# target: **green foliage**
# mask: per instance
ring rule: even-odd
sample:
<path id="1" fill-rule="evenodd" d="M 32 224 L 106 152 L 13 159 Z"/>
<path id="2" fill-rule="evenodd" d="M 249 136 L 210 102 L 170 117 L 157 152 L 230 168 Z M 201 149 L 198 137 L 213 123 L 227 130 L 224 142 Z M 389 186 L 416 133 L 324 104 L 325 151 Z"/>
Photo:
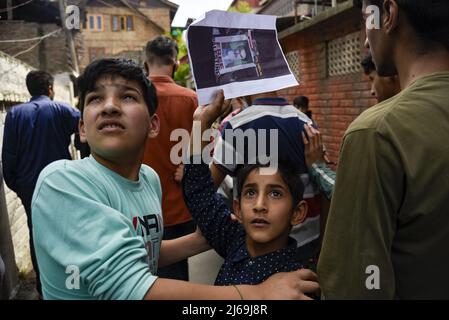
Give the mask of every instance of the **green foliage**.
<path id="1" fill-rule="evenodd" d="M 236 5 L 231 7 L 228 11 L 233 12 L 248 13 L 252 12 L 252 9 L 248 2 L 243 0 L 238 0 L 240 1 L 237 1 Z"/>
<path id="2" fill-rule="evenodd" d="M 173 29 L 170 34 L 164 34 L 167 36 L 171 38 L 176 41 L 179 50 L 177 59 L 179 60 L 187 55 L 187 46 L 185 42 L 182 37 L 182 30 L 178 29 Z M 190 65 L 188 64 L 184 64 L 180 65 L 175 73 L 174 78 L 175 82 L 176 82 L 181 85 L 185 86 L 186 84 L 187 78 L 189 77 L 190 73 Z"/>

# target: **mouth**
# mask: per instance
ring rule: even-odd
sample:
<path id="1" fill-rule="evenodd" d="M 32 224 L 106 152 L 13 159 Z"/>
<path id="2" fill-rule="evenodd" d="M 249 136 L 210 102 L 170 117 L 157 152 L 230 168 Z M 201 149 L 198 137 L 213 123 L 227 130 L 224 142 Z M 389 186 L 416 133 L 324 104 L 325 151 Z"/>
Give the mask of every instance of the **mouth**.
<path id="1" fill-rule="evenodd" d="M 111 132 L 116 131 L 120 131 L 125 129 L 125 128 L 120 122 L 111 120 L 105 120 L 107 121 L 102 121 L 97 127 L 98 130 L 101 131 Z"/>
<path id="2" fill-rule="evenodd" d="M 261 218 L 256 218 L 251 221 L 251 225 L 252 225 L 259 228 L 267 227 L 270 223 L 266 220 Z"/>

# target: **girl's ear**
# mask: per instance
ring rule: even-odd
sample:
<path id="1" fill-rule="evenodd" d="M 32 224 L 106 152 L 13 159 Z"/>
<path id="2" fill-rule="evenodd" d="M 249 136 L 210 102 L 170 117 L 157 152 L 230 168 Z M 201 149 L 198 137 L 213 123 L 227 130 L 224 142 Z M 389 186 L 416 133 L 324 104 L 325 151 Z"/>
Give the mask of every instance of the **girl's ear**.
<path id="1" fill-rule="evenodd" d="M 233 202 L 233 204 L 234 214 L 239 222 L 242 223 L 242 219 L 241 212 L 240 202 L 239 201 L 234 199 Z"/>
<path id="2" fill-rule="evenodd" d="M 303 222 L 307 216 L 308 206 L 306 201 L 302 200 L 303 201 L 300 201 L 294 210 L 291 220 L 291 225 L 294 226 L 299 224 Z"/>

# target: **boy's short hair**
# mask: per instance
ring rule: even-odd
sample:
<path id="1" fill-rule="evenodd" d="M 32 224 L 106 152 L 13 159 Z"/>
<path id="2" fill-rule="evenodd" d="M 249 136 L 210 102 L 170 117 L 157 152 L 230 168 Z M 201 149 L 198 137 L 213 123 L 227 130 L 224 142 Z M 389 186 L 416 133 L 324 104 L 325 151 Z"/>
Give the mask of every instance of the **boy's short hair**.
<path id="1" fill-rule="evenodd" d="M 300 172 L 297 170 L 295 166 L 291 165 L 287 162 L 283 161 L 279 161 L 278 166 L 276 171 L 280 173 L 281 177 L 288 187 L 292 197 L 292 208 L 295 208 L 303 198 L 304 186 L 300 176 Z M 257 163 L 255 164 L 245 165 L 238 171 L 237 176 L 237 197 L 240 201 L 242 193 L 243 187 L 249 175 L 253 170 L 263 168 L 268 168 L 270 164 L 263 164 Z"/>
<path id="2" fill-rule="evenodd" d="M 371 72 L 376 71 L 376 67 L 372 59 L 372 55 L 370 54 L 369 54 L 362 60 L 361 64 L 364 70 L 365 75 L 369 75 Z"/>
<path id="3" fill-rule="evenodd" d="M 165 65 L 173 65 L 176 61 L 177 56 L 179 51 L 176 42 L 172 39 L 168 37 L 164 36 L 159 36 L 154 39 L 150 41 L 146 44 L 146 50 L 145 48 L 147 63 L 157 63 Z"/>
<path id="4" fill-rule="evenodd" d="M 96 82 L 99 78 L 106 76 L 117 77 L 121 77 L 127 80 L 132 80 L 137 82 L 142 90 L 143 97 L 149 111 L 151 117 L 156 111 L 158 103 L 156 93 L 156 89 L 152 83 L 147 78 L 142 68 L 140 68 L 134 61 L 120 58 L 106 58 L 97 60 L 96 60 L 88 65 L 82 75 L 77 79 L 77 83 L 79 91 L 80 100 L 78 105 L 82 116 L 83 113 L 85 100 L 86 95 L 94 90 Z"/>
<path id="5" fill-rule="evenodd" d="M 404 11 L 410 24 L 421 39 L 439 43 L 449 50 L 449 25 L 448 21 L 449 15 L 449 1 L 445 0 L 435 0 L 431 1 L 427 0 L 395 0 L 400 9 Z M 357 0 L 358 6 L 362 6 L 364 1 L 369 5 L 377 5 L 382 12 L 384 0 Z"/>
<path id="6" fill-rule="evenodd" d="M 26 85 L 29 92 L 31 96 L 35 96 L 42 95 L 48 96 L 49 90 L 48 92 L 49 86 L 54 85 L 54 77 L 49 73 L 44 71 L 34 70 L 36 71 L 31 71 L 27 74 L 26 79 Z"/>
<path id="7" fill-rule="evenodd" d="M 303 107 L 307 109 L 308 109 L 309 105 L 309 99 L 305 96 L 297 96 L 293 101 L 294 106 L 298 108 Z"/>

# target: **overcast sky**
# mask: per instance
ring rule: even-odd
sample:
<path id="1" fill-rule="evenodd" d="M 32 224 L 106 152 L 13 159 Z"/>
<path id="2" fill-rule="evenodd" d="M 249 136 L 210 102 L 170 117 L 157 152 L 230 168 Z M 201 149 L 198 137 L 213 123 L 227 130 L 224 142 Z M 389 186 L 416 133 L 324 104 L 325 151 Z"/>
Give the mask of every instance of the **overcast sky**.
<path id="1" fill-rule="evenodd" d="M 185 27 L 187 22 L 188 18 L 198 18 L 204 13 L 208 11 L 213 9 L 226 10 L 228 9 L 233 0 L 168 0 L 174 3 L 179 5 L 179 7 L 172 24 L 173 27 Z"/>

